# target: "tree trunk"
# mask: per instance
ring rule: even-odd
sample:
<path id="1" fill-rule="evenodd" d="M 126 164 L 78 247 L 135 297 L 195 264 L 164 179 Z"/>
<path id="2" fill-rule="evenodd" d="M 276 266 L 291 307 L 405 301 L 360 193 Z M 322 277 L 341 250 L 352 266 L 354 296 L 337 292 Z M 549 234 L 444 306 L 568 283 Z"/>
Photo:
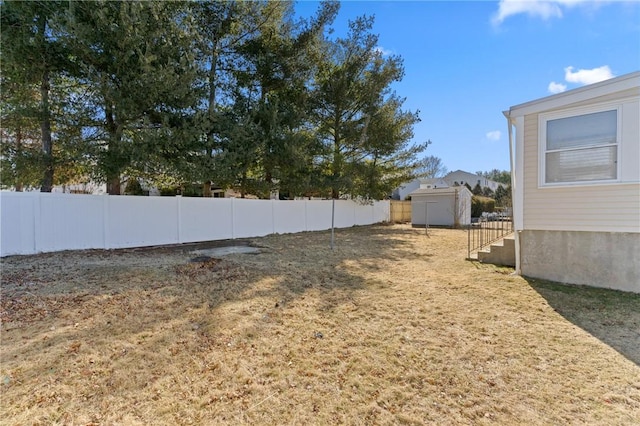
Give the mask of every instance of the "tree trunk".
<path id="1" fill-rule="evenodd" d="M 333 144 L 333 152 L 332 171 L 331 169 L 332 177 L 332 190 L 331 195 L 333 199 L 338 199 L 340 195 L 338 184 L 338 181 L 341 176 L 343 166 L 342 161 L 341 144 L 341 140 L 338 131 L 340 123 L 339 114 L 336 113 L 334 124 L 334 132 L 335 132 Z"/>
<path id="2" fill-rule="evenodd" d="M 118 176 L 114 176 L 109 179 L 107 183 L 107 193 L 110 195 L 121 195 L 121 186 L 120 177 Z"/>
<path id="3" fill-rule="evenodd" d="M 216 106 L 215 102 L 216 92 L 216 67 L 218 58 L 217 57 L 217 41 L 214 36 L 212 43 L 211 61 L 208 78 L 209 89 L 208 98 L 208 110 L 207 110 L 210 122 L 209 123 L 210 128 L 207 133 L 207 151 L 206 155 L 210 158 L 212 157 L 212 151 L 214 144 L 214 134 L 213 130 L 214 128 L 213 124 L 215 120 L 215 110 Z M 212 197 L 211 187 L 212 181 L 206 180 L 203 186 L 203 197 Z M 211 177 L 208 169 L 205 172 L 207 177 Z"/>
<path id="4" fill-rule="evenodd" d="M 23 154 L 22 151 L 22 134 L 21 127 L 18 127 L 16 134 L 16 157 L 18 164 L 16 168 L 16 179 L 15 188 L 16 192 L 23 192 L 23 185 L 22 178 L 24 163 L 21 158 Z"/>
<path id="5" fill-rule="evenodd" d="M 203 197 L 212 197 L 211 182 L 212 181 L 206 181 L 203 185 Z"/>
<path id="6" fill-rule="evenodd" d="M 49 98 L 50 85 L 49 80 L 49 73 L 48 69 L 45 69 L 42 79 L 40 88 L 42 105 L 41 118 L 42 148 L 44 164 L 44 174 L 41 188 L 41 192 L 51 192 L 53 184 L 54 171 L 52 151 L 52 142 L 50 117 Z"/>
<path id="7" fill-rule="evenodd" d="M 116 157 L 112 164 L 108 164 L 108 170 L 106 175 L 107 185 L 107 193 L 110 195 L 121 195 L 121 177 L 120 172 L 123 168 L 119 156 L 120 145 L 122 134 L 122 128 L 116 122 L 114 107 L 110 104 L 108 100 L 105 100 L 105 109 L 106 127 L 109 134 L 108 153 L 112 158 Z"/>

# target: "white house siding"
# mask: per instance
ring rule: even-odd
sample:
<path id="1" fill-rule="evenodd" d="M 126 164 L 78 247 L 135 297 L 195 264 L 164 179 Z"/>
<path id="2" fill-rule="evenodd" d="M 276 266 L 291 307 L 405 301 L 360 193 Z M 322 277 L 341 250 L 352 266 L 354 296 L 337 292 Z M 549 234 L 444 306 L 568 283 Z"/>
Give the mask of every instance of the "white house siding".
<path id="1" fill-rule="evenodd" d="M 516 200 L 522 199 L 522 225 L 517 227 L 519 238 L 520 270 L 523 275 L 563 282 L 609 288 L 640 293 L 640 212 L 640 108 L 638 80 L 639 74 L 635 73 L 612 81 L 584 88 L 514 107 L 509 112 L 516 125 L 517 142 L 516 151 L 516 176 L 521 184 L 516 183 Z M 599 106 L 611 102 L 621 106 L 621 138 L 619 144 L 619 181 L 605 184 L 568 185 L 563 187 L 540 187 L 539 172 L 539 119 L 541 114 L 583 107 Z M 611 90 L 623 86 L 624 90 Z M 562 102 L 567 99 L 575 102 Z"/>
<path id="2" fill-rule="evenodd" d="M 620 148 L 621 172 L 621 183 L 598 185 L 583 185 L 539 188 L 538 163 L 538 114 L 526 115 L 524 122 L 524 218 L 524 229 L 582 231 L 621 232 L 640 232 L 640 146 L 638 142 L 640 109 L 640 103 L 636 100 L 624 103 L 622 113 L 622 140 Z"/>
<path id="3" fill-rule="evenodd" d="M 488 179 L 482 176 L 460 170 L 448 173 L 443 179 L 449 186 L 457 186 L 456 183 L 459 185 L 463 185 L 467 183 L 473 188 L 479 182 L 481 187 L 489 187 L 493 191 L 497 190 L 498 186 L 507 186 L 494 181 Z"/>
<path id="4" fill-rule="evenodd" d="M 402 201 L 406 200 L 410 193 L 421 187 L 421 182 L 419 178 L 414 180 L 406 183 L 401 186 L 393 191 L 392 198 L 393 199 Z"/>

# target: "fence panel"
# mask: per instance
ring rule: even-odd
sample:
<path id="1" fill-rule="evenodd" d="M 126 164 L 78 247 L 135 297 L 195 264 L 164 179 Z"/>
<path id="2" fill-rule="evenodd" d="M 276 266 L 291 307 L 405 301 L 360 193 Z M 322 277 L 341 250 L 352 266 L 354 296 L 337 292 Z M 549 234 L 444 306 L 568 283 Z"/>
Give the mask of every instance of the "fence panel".
<path id="1" fill-rule="evenodd" d="M 72 198 L 61 194 L 52 193 L 39 195 L 39 212 L 35 212 L 37 220 L 40 224 L 39 236 L 35 250 L 45 252 L 76 249 L 86 249 L 104 246 L 105 231 L 103 226 L 104 216 L 104 204 L 103 197 L 90 195 L 78 195 Z"/>
<path id="2" fill-rule="evenodd" d="M 105 218 L 106 240 L 105 248 L 126 248 L 178 243 L 178 203 L 181 197 L 147 197 L 125 196 L 108 196 L 108 202 L 107 217 Z"/>
<path id="3" fill-rule="evenodd" d="M 355 223 L 355 211 L 356 203 L 351 201 L 343 200 L 335 200 L 335 211 L 334 226 L 337 228 L 344 228 L 353 226 Z M 329 223 L 330 228 L 331 223 Z"/>
<path id="4" fill-rule="evenodd" d="M 388 222 L 390 221 L 390 203 L 388 199 L 383 201 L 378 201 L 374 202 L 373 209 L 373 223 Z"/>
<path id="5" fill-rule="evenodd" d="M 274 218 L 273 231 L 275 233 L 293 233 L 305 231 L 307 230 L 306 216 L 306 205 L 307 201 L 303 200 L 291 200 L 287 201 L 272 201 Z"/>
<path id="6" fill-rule="evenodd" d="M 354 225 L 362 225 L 381 222 L 384 221 L 388 221 L 388 216 L 383 220 L 376 220 L 376 216 L 378 204 L 378 202 L 374 202 L 373 204 L 362 204 L 356 203 L 354 206 Z"/>
<path id="7" fill-rule="evenodd" d="M 269 200 L 243 199 L 243 200 L 233 199 L 233 228 L 234 238 L 243 238 L 263 236 L 273 233 L 273 209 L 272 205 L 273 201 Z"/>
<path id="8" fill-rule="evenodd" d="M 180 221 L 179 230 L 180 242 L 196 242 L 200 241 L 233 239 L 233 205 L 234 199 L 230 198 L 210 198 L 180 197 Z"/>
<path id="9" fill-rule="evenodd" d="M 331 225 L 332 200 L 293 201 L 195 198 L 183 197 L 149 197 L 5 192 L 0 192 L 0 256 L 72 249 L 103 249 L 137 247 L 179 243 L 265 236 L 272 233 L 288 233 L 329 229 Z M 336 200 L 335 227 L 372 224 L 389 220 L 389 201 L 384 201 L 366 205 L 344 200 Z"/>
<path id="10" fill-rule="evenodd" d="M 35 232 L 36 208 L 35 204 L 38 198 L 28 193 L 3 193 L 0 199 L 0 255 L 36 253 L 36 249 L 35 245 L 36 237 Z"/>
<path id="11" fill-rule="evenodd" d="M 404 201 L 390 200 L 390 221 L 396 223 L 405 223 L 411 221 L 411 201 Z"/>
<path id="12" fill-rule="evenodd" d="M 307 206 L 306 211 L 306 215 L 307 231 L 314 231 L 330 229 L 331 227 L 331 214 L 332 208 L 331 201 L 313 200 L 307 200 L 306 203 Z"/>

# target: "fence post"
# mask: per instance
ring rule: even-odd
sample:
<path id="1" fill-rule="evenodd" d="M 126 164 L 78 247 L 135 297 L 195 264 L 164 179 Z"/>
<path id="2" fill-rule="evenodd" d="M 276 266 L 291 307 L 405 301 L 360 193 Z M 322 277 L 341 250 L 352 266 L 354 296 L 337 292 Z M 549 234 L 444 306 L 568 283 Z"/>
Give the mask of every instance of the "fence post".
<path id="1" fill-rule="evenodd" d="M 41 201 L 42 193 L 35 191 L 34 200 L 32 204 L 33 212 L 34 230 L 33 237 L 34 235 L 33 247 L 34 253 L 39 253 L 41 245 L 41 224 L 42 220 Z"/>
<path id="2" fill-rule="evenodd" d="M 276 233 L 276 229 L 275 222 L 276 224 L 275 215 L 275 205 L 276 199 L 271 199 L 271 204 L 272 222 L 272 234 L 274 234 Z"/>
<path id="3" fill-rule="evenodd" d="M 331 241 L 330 246 L 332 251 L 334 248 L 334 230 L 335 210 L 335 198 L 333 198 L 332 201 L 332 208 L 331 227 Z"/>
<path id="4" fill-rule="evenodd" d="M 176 195 L 177 220 L 177 243 L 182 243 L 182 234 L 181 230 L 182 226 L 181 213 L 182 208 L 181 204 L 182 196 L 180 195 Z"/>
<path id="5" fill-rule="evenodd" d="M 110 219 L 109 215 L 110 205 L 110 194 L 102 194 L 103 200 L 103 249 L 109 249 L 110 242 L 109 239 L 109 223 Z"/>
<path id="6" fill-rule="evenodd" d="M 235 213 L 234 209 L 235 197 L 231 197 L 231 238 L 234 239 L 235 239 Z"/>

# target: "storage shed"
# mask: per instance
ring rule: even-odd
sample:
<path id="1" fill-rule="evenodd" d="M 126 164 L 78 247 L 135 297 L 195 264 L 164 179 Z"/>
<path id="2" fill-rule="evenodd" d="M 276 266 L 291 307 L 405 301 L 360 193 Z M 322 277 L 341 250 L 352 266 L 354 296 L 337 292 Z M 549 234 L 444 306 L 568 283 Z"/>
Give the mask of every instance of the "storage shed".
<path id="1" fill-rule="evenodd" d="M 411 193 L 412 221 L 412 226 L 425 226 L 426 222 L 431 226 L 448 226 L 453 227 L 467 225 L 471 224 L 471 206 L 472 194 L 464 185 L 459 187 L 437 188 L 421 188 L 416 190 Z"/>

